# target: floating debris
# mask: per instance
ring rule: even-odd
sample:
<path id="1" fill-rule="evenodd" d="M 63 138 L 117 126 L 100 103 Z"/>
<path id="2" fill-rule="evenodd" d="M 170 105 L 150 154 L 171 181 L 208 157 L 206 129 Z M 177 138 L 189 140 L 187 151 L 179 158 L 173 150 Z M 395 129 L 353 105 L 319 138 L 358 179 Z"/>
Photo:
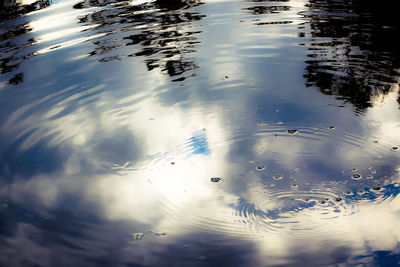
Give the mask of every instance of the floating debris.
<path id="1" fill-rule="evenodd" d="M 218 182 L 222 180 L 221 178 L 217 177 L 212 177 L 211 180 L 213 182 Z"/>
<path id="2" fill-rule="evenodd" d="M 138 232 L 136 233 L 132 233 L 131 236 L 132 236 L 134 240 L 141 240 L 143 238 L 144 234 L 145 233 Z"/>
<path id="3" fill-rule="evenodd" d="M 362 179 L 362 175 L 360 174 L 354 173 L 356 174 L 354 174 L 350 177 L 354 180 L 358 180 Z"/>
<path id="4" fill-rule="evenodd" d="M 298 130 L 296 129 L 290 129 L 286 131 L 290 134 L 297 134 L 298 132 Z"/>
<path id="5" fill-rule="evenodd" d="M 255 168 L 259 171 L 264 170 L 267 168 L 263 165 L 259 166 L 258 166 Z"/>
<path id="6" fill-rule="evenodd" d="M 149 233 L 152 233 L 157 236 L 164 236 L 168 234 L 164 232 L 162 233 L 154 232 L 150 230 Z"/>

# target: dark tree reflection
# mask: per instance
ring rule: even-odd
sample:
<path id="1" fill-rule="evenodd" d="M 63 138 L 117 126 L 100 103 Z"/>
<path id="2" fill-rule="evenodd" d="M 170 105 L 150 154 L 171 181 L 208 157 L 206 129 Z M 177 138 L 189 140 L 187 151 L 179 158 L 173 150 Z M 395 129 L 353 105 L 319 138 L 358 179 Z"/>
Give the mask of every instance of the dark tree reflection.
<path id="1" fill-rule="evenodd" d="M 399 34 L 399 22 L 393 8 L 388 3 L 369 0 L 343 1 L 345 0 L 325 1 L 310 0 L 308 5 L 310 12 L 305 13 L 305 17 L 309 19 L 311 44 L 309 50 L 306 71 L 304 76 L 307 80 L 306 85 L 318 87 L 322 93 L 336 95 L 341 99 L 352 103 L 359 111 L 372 106 L 371 99 L 376 95 L 386 94 L 391 90 L 393 83 L 397 83 L 399 75 L 398 71 L 400 54 L 400 48 L 394 40 Z M 305 32 L 300 32 L 300 37 L 306 36 Z"/>
<path id="2" fill-rule="evenodd" d="M 172 81 L 181 81 L 187 77 L 174 77 L 183 75 L 186 72 L 198 68 L 191 54 L 196 51 L 195 47 L 199 42 L 197 35 L 200 31 L 192 30 L 193 22 L 202 19 L 203 16 L 194 11 L 193 7 L 201 4 L 197 1 L 169 0 L 158 0 L 152 3 L 146 3 L 138 5 L 133 5 L 127 2 L 118 2 L 119 7 L 111 9 L 103 9 L 99 11 L 80 18 L 80 23 L 87 23 L 100 24 L 98 31 L 107 33 L 107 37 L 94 42 L 96 48 L 89 55 L 100 57 L 99 62 L 106 62 L 114 60 L 120 60 L 125 56 L 143 58 L 148 70 L 159 69 L 175 79 Z M 104 2 L 87 1 L 75 4 L 74 8 L 82 8 L 90 6 L 103 6 L 113 4 L 113 1 Z"/>
<path id="3" fill-rule="evenodd" d="M 244 8 L 243 7 L 244 13 L 255 16 L 264 15 L 269 15 L 265 17 L 267 17 L 268 21 L 261 21 L 261 17 L 254 20 L 256 25 L 261 25 L 284 24 L 288 24 L 293 22 L 285 18 L 273 16 L 274 14 L 278 14 L 284 12 L 290 11 L 291 7 L 288 3 L 291 0 L 248 0 L 245 1 L 248 6 Z"/>
<path id="4" fill-rule="evenodd" d="M 31 12 L 45 8 L 51 5 L 51 0 L 43 0 L 37 1 L 31 4 L 25 5 L 15 1 L 16 0 L 2 0 L 0 3 L 0 74 L 10 74 L 7 76 L 11 77 L 8 82 L 9 84 L 16 85 L 23 82 L 23 73 L 18 71 L 18 67 L 22 61 L 32 56 L 33 54 L 22 53 L 26 47 L 31 46 L 37 42 L 33 38 L 29 38 L 27 34 L 33 30 L 29 25 L 29 20 L 25 19 L 24 16 Z M 20 21 L 16 19 L 21 18 Z"/>

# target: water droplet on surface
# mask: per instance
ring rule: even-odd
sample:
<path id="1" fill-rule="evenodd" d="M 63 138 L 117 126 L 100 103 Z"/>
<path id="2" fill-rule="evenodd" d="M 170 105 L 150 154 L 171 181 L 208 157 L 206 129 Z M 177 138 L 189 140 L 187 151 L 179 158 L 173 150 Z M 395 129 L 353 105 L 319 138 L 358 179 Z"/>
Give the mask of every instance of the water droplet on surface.
<path id="1" fill-rule="evenodd" d="M 279 180 L 283 179 L 283 175 L 281 175 L 277 174 L 279 175 L 274 175 L 273 178 L 275 180 Z"/>
<path id="2" fill-rule="evenodd" d="M 393 151 L 398 151 L 399 149 L 399 147 L 398 146 L 394 146 L 390 149 Z"/>
<path id="3" fill-rule="evenodd" d="M 331 130 L 335 129 L 335 126 L 329 126 L 328 129 Z"/>
<path id="4" fill-rule="evenodd" d="M 358 180 L 362 179 L 362 175 L 360 174 L 356 174 L 358 173 L 354 174 L 350 177 L 354 180 Z"/>
<path id="5" fill-rule="evenodd" d="M 290 134 L 297 134 L 298 132 L 298 130 L 296 129 L 290 129 L 286 131 Z"/>
<path id="6" fill-rule="evenodd" d="M 258 166 L 255 168 L 259 171 L 264 170 L 267 168 L 265 166 L 261 165 L 262 166 Z"/>
<path id="7" fill-rule="evenodd" d="M 211 180 L 213 182 L 219 182 L 221 179 L 222 178 L 216 177 L 212 177 Z"/>
<path id="8" fill-rule="evenodd" d="M 143 238 L 144 234 L 145 233 L 138 232 L 136 233 L 132 233 L 131 236 L 132 236 L 134 240 L 141 240 Z"/>

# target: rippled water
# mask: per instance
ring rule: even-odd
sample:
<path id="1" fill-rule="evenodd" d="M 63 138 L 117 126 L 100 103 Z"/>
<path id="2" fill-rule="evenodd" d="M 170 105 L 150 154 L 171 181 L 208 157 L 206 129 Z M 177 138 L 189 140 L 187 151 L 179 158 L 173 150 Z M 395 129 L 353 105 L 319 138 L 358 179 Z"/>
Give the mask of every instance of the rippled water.
<path id="1" fill-rule="evenodd" d="M 400 264 L 400 134 L 399 85 L 400 49 L 395 39 L 400 32 L 399 22 L 393 7 L 379 1 L 253 0 L 168 0 L 144 1 L 88 0 L 24 1 L 2 0 L 0 15 L 0 266 L 299 266 L 344 265 L 391 266 Z"/>

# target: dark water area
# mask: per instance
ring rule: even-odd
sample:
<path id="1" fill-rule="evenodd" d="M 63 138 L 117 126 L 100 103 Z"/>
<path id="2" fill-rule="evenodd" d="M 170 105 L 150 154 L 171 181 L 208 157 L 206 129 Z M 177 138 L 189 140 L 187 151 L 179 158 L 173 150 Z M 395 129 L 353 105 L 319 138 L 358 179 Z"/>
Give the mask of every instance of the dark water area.
<path id="1" fill-rule="evenodd" d="M 400 264 L 400 100 L 399 93 L 400 47 L 395 40 L 400 31 L 395 9 L 388 1 L 300 0 L 158 0 L 154 1 L 78 0 L 25 1 L 1 0 L 0 12 L 0 266 L 395 266 Z"/>

